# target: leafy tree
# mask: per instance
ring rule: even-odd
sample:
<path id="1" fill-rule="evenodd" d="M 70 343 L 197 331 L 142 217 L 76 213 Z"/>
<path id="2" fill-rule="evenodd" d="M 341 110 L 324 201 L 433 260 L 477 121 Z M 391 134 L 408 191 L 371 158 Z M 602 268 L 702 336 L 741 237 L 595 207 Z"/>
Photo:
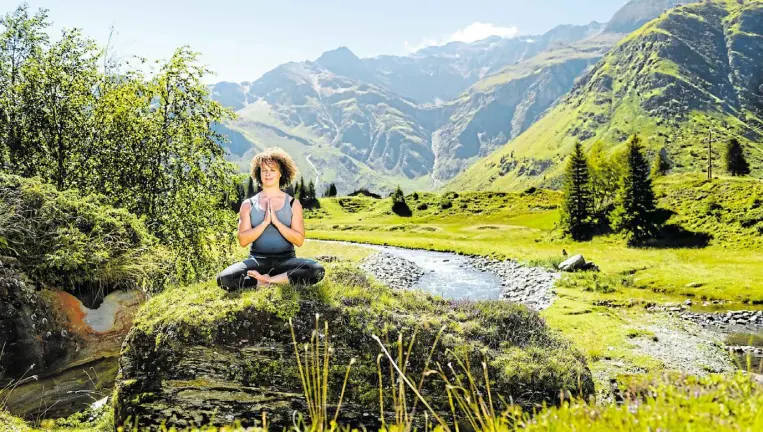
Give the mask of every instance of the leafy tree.
<path id="1" fill-rule="evenodd" d="M 733 176 L 742 176 L 750 174 L 750 168 L 744 154 L 742 146 L 736 138 L 732 138 L 727 145 L 725 154 L 726 168 L 729 173 Z"/>
<path id="2" fill-rule="evenodd" d="M 582 143 L 576 142 L 573 152 L 570 156 L 565 171 L 563 187 L 564 196 L 561 214 L 562 229 L 577 241 L 584 240 L 591 237 L 591 220 L 593 203 L 588 164 L 582 149 Z"/>
<path id="3" fill-rule="evenodd" d="M 49 26 L 44 10 L 31 18 L 25 5 L 2 19 L 3 31 L 0 36 L 0 157 L 6 170 L 26 176 L 38 175 L 61 190 L 76 188 L 85 193 L 99 193 L 109 198 L 112 204 L 145 218 L 149 230 L 173 253 L 176 280 L 185 282 L 209 277 L 229 262 L 234 242 L 235 217 L 227 207 L 226 199 L 237 194 L 233 166 L 223 159 L 222 137 L 211 128 L 231 117 L 233 113 L 210 99 L 203 78 L 209 71 L 198 63 L 198 55 L 185 47 L 179 48 L 167 62 L 159 63 L 155 74 L 150 79 L 129 68 L 129 62 L 119 67 L 98 68 L 106 54 L 76 30 L 65 30 L 58 41 L 50 43 L 43 30 Z"/>
<path id="4" fill-rule="evenodd" d="M 25 108 L 29 107 L 29 103 L 23 100 L 23 93 L 26 83 L 25 69 L 29 61 L 37 60 L 48 41 L 46 29 L 50 24 L 47 20 L 47 10 L 41 9 L 33 16 L 29 15 L 28 4 L 23 4 L 14 11 L 3 16 L 0 20 L 3 30 L 0 34 L 0 139 L 0 165 L 21 174 L 19 165 L 23 166 L 26 159 L 22 146 L 24 141 L 24 130 L 27 126 L 28 120 L 25 116 Z M 11 157 L 16 164 L 10 164 Z"/>
<path id="5" fill-rule="evenodd" d="M 93 108 L 96 104 L 96 94 L 93 90 L 99 83 L 98 61 L 99 51 L 95 44 L 81 35 L 78 30 L 65 30 L 61 38 L 40 55 L 30 59 L 25 65 L 24 74 L 27 82 L 22 91 L 25 102 L 24 113 L 29 122 L 29 139 L 23 140 L 19 154 L 13 154 L 14 165 L 22 167 L 21 172 L 25 176 L 44 175 L 61 190 L 75 186 L 76 177 L 93 175 L 82 166 L 86 155 L 91 152 L 93 125 Z"/>
<path id="6" fill-rule="evenodd" d="M 658 230 L 655 197 L 652 187 L 649 164 L 644 156 L 638 135 L 634 135 L 629 140 L 627 146 L 627 167 L 623 177 L 615 211 L 613 215 L 613 228 L 617 231 L 624 232 L 630 245 L 638 244 L 645 240 L 655 236 Z"/>

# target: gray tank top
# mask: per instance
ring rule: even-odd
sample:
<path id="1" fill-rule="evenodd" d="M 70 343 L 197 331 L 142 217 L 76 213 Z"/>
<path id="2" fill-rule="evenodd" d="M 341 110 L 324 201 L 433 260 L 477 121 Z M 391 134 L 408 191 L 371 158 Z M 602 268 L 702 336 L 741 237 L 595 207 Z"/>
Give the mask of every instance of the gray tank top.
<path id="1" fill-rule="evenodd" d="M 294 245 L 287 240 L 283 236 L 273 224 L 269 224 L 262 233 L 252 244 L 250 248 L 250 255 L 258 257 L 291 257 L 295 256 L 295 252 Z M 258 194 L 249 199 L 251 203 L 250 220 L 253 228 L 263 222 L 265 218 L 265 211 L 259 204 L 260 195 Z M 286 194 L 284 204 L 282 208 L 274 212 L 274 216 L 287 227 L 291 227 L 292 215 L 292 199 L 290 195 Z"/>

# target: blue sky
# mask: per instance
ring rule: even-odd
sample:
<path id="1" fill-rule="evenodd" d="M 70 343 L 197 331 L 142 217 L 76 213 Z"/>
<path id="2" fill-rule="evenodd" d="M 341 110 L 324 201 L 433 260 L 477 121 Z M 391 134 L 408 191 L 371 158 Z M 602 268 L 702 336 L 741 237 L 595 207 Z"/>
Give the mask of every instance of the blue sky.
<path id="1" fill-rule="evenodd" d="M 371 2 L 359 0 L 265 1 L 201 0 L 27 0 L 32 9 L 48 8 L 55 36 L 64 28 L 76 27 L 105 46 L 111 24 L 116 30 L 113 46 L 122 58 L 139 55 L 153 59 L 167 58 L 177 46 L 186 45 L 202 53 L 202 61 L 218 74 L 208 82 L 254 80 L 277 65 L 290 61 L 315 60 L 322 52 L 345 45 L 361 58 L 385 54 L 403 55 L 426 44 L 439 44 L 452 40 L 469 40 L 496 33 L 504 36 L 540 34 L 559 24 L 584 24 L 594 20 L 606 22 L 627 0 L 523 0 L 379 0 Z M 0 0 L 2 14 L 14 10 L 21 2 Z"/>

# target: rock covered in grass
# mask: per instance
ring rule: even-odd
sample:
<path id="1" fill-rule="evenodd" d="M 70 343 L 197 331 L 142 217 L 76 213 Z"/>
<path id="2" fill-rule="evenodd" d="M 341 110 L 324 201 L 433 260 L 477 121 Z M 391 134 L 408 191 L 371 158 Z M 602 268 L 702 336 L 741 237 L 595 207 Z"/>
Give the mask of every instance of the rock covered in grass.
<path id="1" fill-rule="evenodd" d="M 143 308 L 123 346 L 115 402 L 115 421 L 119 425 L 136 421 L 141 427 L 161 424 L 183 427 L 193 424 L 227 424 L 236 419 L 247 425 L 258 424 L 264 411 L 273 430 L 291 426 L 293 410 L 307 414 L 288 320 L 292 320 L 298 345 L 304 363 L 304 344 L 310 341 L 318 313 L 321 323 L 317 336 L 324 341 L 323 320 L 329 323 L 328 339 L 334 351 L 329 374 L 329 403 L 336 403 L 350 358 L 357 359 L 350 373 L 339 420 L 341 424 L 377 428 L 379 403 L 377 361 L 380 348 L 371 335 L 378 334 L 394 354 L 400 334 L 406 347 L 414 339 L 407 370 L 410 375 L 418 378 L 440 328 L 445 327 L 429 368 L 450 363 L 458 370 L 457 363 L 447 349 L 468 357 L 478 384 L 481 380 L 483 352 L 487 361 L 493 399 L 504 398 L 528 407 L 545 402 L 556 404 L 561 390 L 588 395 L 593 394 L 593 380 L 582 355 L 548 329 L 539 315 L 523 306 L 507 302 L 479 302 L 436 300 L 420 292 L 396 290 L 368 281 L 360 270 L 348 266 L 328 265 L 326 278 L 318 288 L 296 291 L 286 287 L 271 287 L 228 294 L 210 283 L 172 289 L 152 298 Z M 427 377 L 422 394 L 439 412 L 449 413 L 443 382 L 433 374 Z M 386 408 L 391 410 L 389 364 L 382 361 Z"/>
<path id="2" fill-rule="evenodd" d="M 379 281 L 393 288 L 400 289 L 410 289 L 425 273 L 423 269 L 413 262 L 399 256 L 383 252 L 381 253 L 373 254 L 361 261 L 360 267 L 364 270 L 371 274 Z"/>

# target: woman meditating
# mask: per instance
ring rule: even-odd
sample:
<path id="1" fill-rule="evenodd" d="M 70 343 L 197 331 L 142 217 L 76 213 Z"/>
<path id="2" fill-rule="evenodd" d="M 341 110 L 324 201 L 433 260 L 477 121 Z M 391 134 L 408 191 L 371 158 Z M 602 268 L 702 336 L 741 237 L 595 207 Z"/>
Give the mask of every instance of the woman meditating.
<path id="1" fill-rule="evenodd" d="M 319 282 L 324 276 L 324 268 L 315 261 L 296 257 L 294 246 L 303 246 L 305 235 L 302 206 L 299 201 L 280 190 L 291 182 L 296 174 L 296 166 L 288 154 L 279 148 L 270 148 L 255 156 L 251 162 L 251 175 L 261 188 L 261 192 L 246 200 L 241 204 L 238 231 L 238 241 L 242 247 L 251 244 L 249 258 L 225 269 L 217 277 L 218 285 L 227 290 L 256 286 L 287 283 L 307 285 Z"/>

